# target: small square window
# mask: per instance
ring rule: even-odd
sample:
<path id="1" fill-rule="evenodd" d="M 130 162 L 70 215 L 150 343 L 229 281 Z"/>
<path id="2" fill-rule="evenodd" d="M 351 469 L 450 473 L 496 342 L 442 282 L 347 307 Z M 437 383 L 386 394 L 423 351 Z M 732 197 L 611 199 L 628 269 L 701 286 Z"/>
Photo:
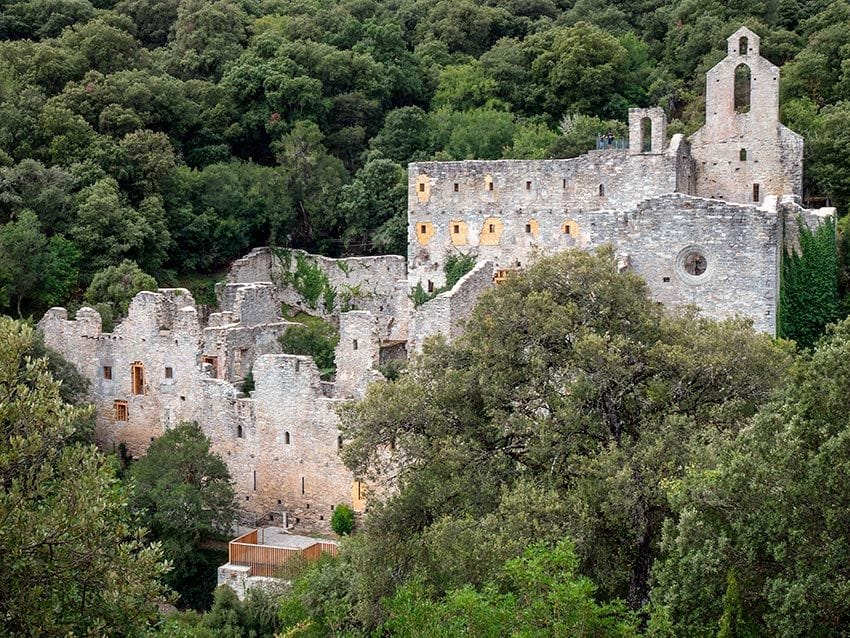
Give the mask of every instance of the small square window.
<path id="1" fill-rule="evenodd" d="M 166 379 L 173 379 L 173 368 L 171 367 L 165 367 L 165 370 L 164 375 Z"/>
<path id="2" fill-rule="evenodd" d="M 121 400 L 114 400 L 114 417 L 116 421 L 128 421 L 129 416 L 128 411 L 128 402 Z"/>
<path id="3" fill-rule="evenodd" d="M 110 366 L 103 366 L 103 379 L 110 380 L 113 378 L 112 375 L 112 367 Z"/>
<path id="4" fill-rule="evenodd" d="M 358 340 L 356 339 L 355 338 L 352 342 L 352 348 L 353 350 L 357 350 L 358 348 Z"/>

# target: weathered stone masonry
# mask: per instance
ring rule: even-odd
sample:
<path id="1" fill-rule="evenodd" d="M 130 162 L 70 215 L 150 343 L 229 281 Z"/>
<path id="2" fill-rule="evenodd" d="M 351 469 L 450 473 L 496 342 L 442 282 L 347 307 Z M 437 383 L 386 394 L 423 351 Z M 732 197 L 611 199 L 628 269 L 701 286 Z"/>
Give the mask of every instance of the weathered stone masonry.
<path id="1" fill-rule="evenodd" d="M 782 249 L 798 247 L 798 217 L 812 229 L 835 212 L 831 209 L 806 210 L 799 206 L 802 184 L 802 138 L 778 123 L 778 69 L 759 55 L 759 36 L 742 27 L 728 38 L 728 56 L 707 73 L 706 124 L 687 140 L 677 134 L 667 141 L 665 113 L 658 108 L 630 110 L 628 150 L 599 149 L 572 160 L 424 162 L 409 165 L 408 260 L 395 256 L 336 259 L 259 247 L 234 263 L 225 282 L 216 288 L 220 311 L 202 320 L 188 291 L 176 288 L 138 294 L 131 304 L 128 317 L 110 334 L 102 332 L 99 314 L 83 307 L 72 321 L 64 309 L 52 308 L 39 323 L 47 345 L 62 352 L 91 382 L 91 396 L 97 407 L 97 442 L 107 450 L 123 443 L 132 456 L 142 455 L 152 439 L 182 421 L 197 421 L 229 466 L 241 508 L 256 519 L 327 530 L 332 507 L 345 501 L 361 511 L 366 507 L 364 486 L 342 465 L 335 407 L 341 402 L 362 397 L 370 384 L 382 378 L 380 364 L 418 350 L 430 335 L 459 336 L 479 296 L 492 285 L 543 256 L 569 248 L 615 247 L 619 268 L 630 268 L 644 277 L 654 298 L 667 306 L 696 305 L 709 317 L 749 316 L 757 330 L 775 334 Z M 324 382 L 310 357 L 281 354 L 278 338 L 292 323 L 281 315 L 281 303 L 325 318 L 340 328 L 335 381 Z M 407 293 L 419 284 L 427 293 L 443 286 L 445 260 L 455 254 L 475 255 L 475 267 L 452 287 L 415 309 Z M 298 262 L 320 270 L 332 291 L 330 307 L 304 299 L 290 281 Z M 736 94 L 735 74 L 749 75 L 749 92 Z M 250 370 L 256 387 L 248 397 L 238 388 Z"/>

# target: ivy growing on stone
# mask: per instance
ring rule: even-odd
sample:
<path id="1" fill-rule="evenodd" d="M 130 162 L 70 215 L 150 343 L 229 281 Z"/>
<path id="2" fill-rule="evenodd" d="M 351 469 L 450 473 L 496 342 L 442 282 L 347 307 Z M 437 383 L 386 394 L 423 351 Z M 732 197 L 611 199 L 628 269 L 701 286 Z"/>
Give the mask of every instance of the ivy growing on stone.
<path id="1" fill-rule="evenodd" d="M 835 246 L 835 222 L 830 219 L 821 224 L 813 233 L 800 217 L 798 217 L 800 251 L 786 249 L 783 255 L 781 270 L 779 333 L 783 338 L 795 340 L 802 349 L 812 347 L 822 334 L 826 325 L 839 319 L 840 309 L 838 294 L 838 269 Z"/>
<path id="2" fill-rule="evenodd" d="M 414 304 L 414 307 L 418 307 L 434 298 L 439 294 L 452 289 L 459 280 L 465 275 L 472 270 L 475 264 L 475 255 L 452 255 L 447 258 L 443 268 L 446 279 L 445 285 L 436 289 L 430 293 L 426 292 L 420 283 L 413 287 L 408 296 Z"/>

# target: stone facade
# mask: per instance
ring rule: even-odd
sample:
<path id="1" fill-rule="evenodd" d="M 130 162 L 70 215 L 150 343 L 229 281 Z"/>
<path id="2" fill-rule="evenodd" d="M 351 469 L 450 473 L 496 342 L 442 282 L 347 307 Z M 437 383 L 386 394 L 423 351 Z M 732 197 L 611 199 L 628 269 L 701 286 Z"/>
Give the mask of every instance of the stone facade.
<path id="1" fill-rule="evenodd" d="M 677 135 L 666 144 L 666 119 L 661 108 L 629 110 L 629 150 L 601 149 L 573 159 L 537 161 L 422 162 L 409 165 L 408 281 L 411 288 L 418 285 L 429 291 L 445 283 L 444 267 L 451 254 L 474 255 L 478 262 L 492 261 L 497 271 L 522 268 L 541 256 L 569 248 L 592 249 L 604 244 L 613 244 L 621 262 L 645 277 L 655 298 L 668 305 L 696 304 L 710 317 L 721 318 L 739 315 L 751 318 L 756 328 L 774 335 L 779 294 L 779 263 L 784 245 L 796 244 L 796 223 L 785 223 L 793 202 L 798 202 L 802 191 L 802 138 L 778 122 L 778 68 L 759 55 L 759 36 L 743 27 L 727 38 L 727 56 L 707 73 L 706 124 L 687 140 Z M 419 343 L 441 323 L 438 331 L 449 336 L 452 318 L 428 319 L 447 312 L 435 298 L 413 314 L 411 343 Z M 832 210 L 806 211 L 797 206 L 792 216 L 802 214 L 808 223 L 818 223 L 833 214 Z"/>
<path id="2" fill-rule="evenodd" d="M 542 256 L 571 248 L 591 250 L 604 245 L 614 246 L 621 269 L 630 268 L 644 277 L 654 298 L 668 306 L 696 305 L 709 317 L 749 316 L 757 330 L 775 334 L 782 249 L 798 247 L 798 218 L 812 228 L 834 214 L 834 209 L 804 210 L 799 204 L 802 180 L 802 139 L 778 122 L 778 69 L 759 55 L 759 36 L 742 27 L 728 39 L 728 56 L 707 73 L 706 124 L 688 140 L 677 134 L 667 143 L 665 114 L 658 108 L 629 111 L 630 148 L 596 150 L 572 160 L 420 162 L 409 165 L 408 261 L 396 256 L 332 259 L 300 252 L 258 248 L 234 263 L 225 282 L 216 287 L 220 310 L 203 321 L 188 290 L 174 289 L 138 293 L 127 316 L 111 334 L 102 333 L 100 316 L 91 308 L 81 308 L 73 321 L 64 309 L 50 309 L 39 324 L 47 345 L 63 353 L 91 382 L 91 396 L 97 407 L 97 441 L 108 450 L 123 443 L 131 455 L 143 455 L 151 440 L 182 421 L 197 421 L 231 470 L 240 507 L 253 519 L 327 531 L 333 506 L 345 502 L 362 512 L 366 505 L 364 487 L 341 463 L 337 405 L 363 396 L 371 383 L 381 379 L 380 366 L 420 349 L 424 340 L 434 335 L 457 338 L 480 295 L 513 270 L 522 269 Z M 322 381 L 312 358 L 281 354 L 278 338 L 292 323 L 283 316 L 281 303 L 325 318 L 340 328 L 335 381 Z M 477 264 L 451 288 L 414 309 L 408 293 L 418 286 L 431 293 L 445 284 L 444 266 L 451 255 L 474 255 Z M 299 263 L 321 272 L 332 294 L 318 301 L 305 299 L 291 280 Z M 736 75 L 749 70 L 749 93 L 736 90 Z M 239 389 L 248 372 L 252 370 L 255 388 L 247 397 Z"/>
<path id="3" fill-rule="evenodd" d="M 802 196 L 802 166 L 803 138 L 779 123 L 779 69 L 759 54 L 760 37 L 743 26 L 727 39 L 727 57 L 709 70 L 706 76 L 706 124 L 690 137 L 692 154 L 697 166 L 697 193 L 703 196 L 741 203 L 761 203 L 766 196 L 781 197 L 788 194 L 798 199 Z M 738 74 L 736 97 L 736 70 Z"/>

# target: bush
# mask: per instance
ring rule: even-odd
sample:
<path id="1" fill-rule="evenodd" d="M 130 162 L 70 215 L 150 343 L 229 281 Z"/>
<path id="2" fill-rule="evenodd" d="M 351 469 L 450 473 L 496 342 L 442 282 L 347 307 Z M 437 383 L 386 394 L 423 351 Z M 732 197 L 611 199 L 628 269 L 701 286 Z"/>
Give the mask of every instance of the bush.
<path id="1" fill-rule="evenodd" d="M 334 532 L 342 537 L 348 535 L 353 531 L 355 523 L 354 511 L 348 505 L 340 504 L 334 508 L 331 521 L 331 527 Z"/>
<path id="2" fill-rule="evenodd" d="M 323 379 L 330 378 L 335 372 L 335 349 L 339 339 L 339 334 L 332 326 L 323 321 L 310 321 L 310 324 L 291 326 L 279 339 L 284 353 L 310 356 L 314 359 Z"/>

